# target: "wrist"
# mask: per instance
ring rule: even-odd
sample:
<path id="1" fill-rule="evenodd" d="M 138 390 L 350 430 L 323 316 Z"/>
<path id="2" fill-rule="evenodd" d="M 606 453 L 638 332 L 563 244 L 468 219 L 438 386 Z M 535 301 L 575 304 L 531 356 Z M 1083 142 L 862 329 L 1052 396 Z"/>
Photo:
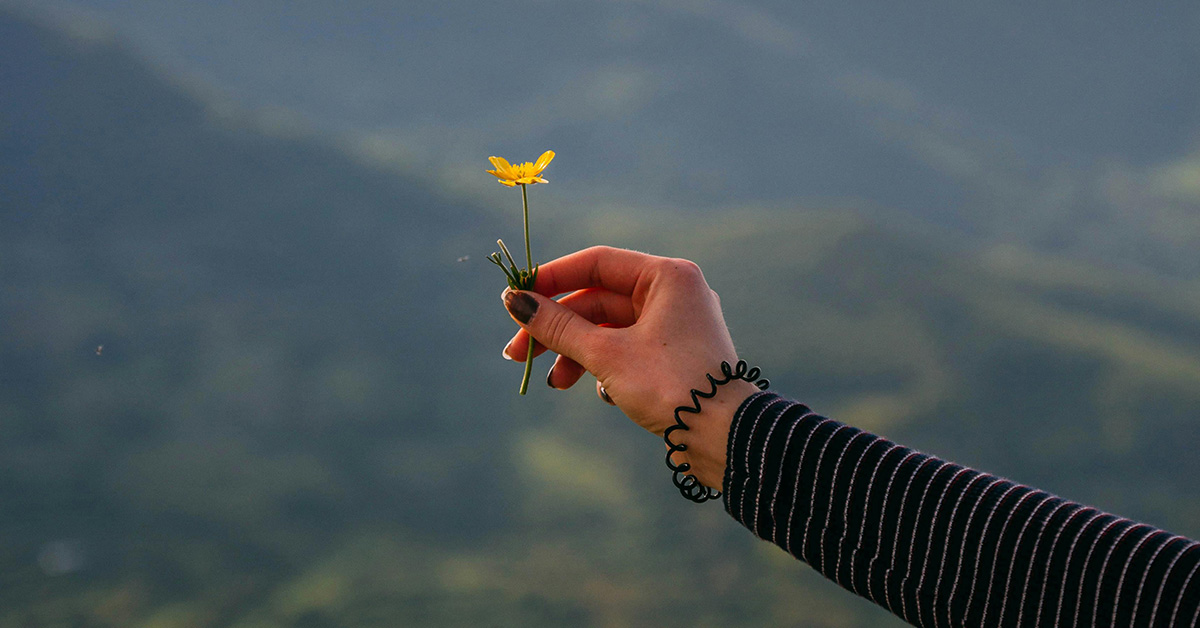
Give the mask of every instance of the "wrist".
<path id="1" fill-rule="evenodd" d="M 687 420 L 688 430 L 679 433 L 678 442 L 687 445 L 686 460 L 691 466 L 689 473 L 695 475 L 701 484 L 717 490 L 721 490 L 727 462 L 728 437 L 734 414 L 745 400 L 760 389 L 752 383 L 738 379 L 718 387 L 716 397 L 703 401 L 700 414 L 690 415 Z"/>

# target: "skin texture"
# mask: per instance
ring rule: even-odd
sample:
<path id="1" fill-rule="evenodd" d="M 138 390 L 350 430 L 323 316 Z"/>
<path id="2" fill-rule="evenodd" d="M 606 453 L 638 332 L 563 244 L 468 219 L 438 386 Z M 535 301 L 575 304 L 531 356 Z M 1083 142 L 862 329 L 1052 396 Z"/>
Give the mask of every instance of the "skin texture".
<path id="1" fill-rule="evenodd" d="M 736 362 L 736 352 L 721 312 L 719 296 L 709 288 L 699 267 L 689 260 L 661 257 L 599 245 L 541 264 L 534 291 L 516 293 L 506 290 L 502 298 L 521 329 L 502 351 L 507 358 L 524 359 L 531 334 L 537 341 L 536 355 L 548 349 L 558 355 L 546 382 L 555 389 L 568 389 L 589 372 L 596 378 L 597 392 L 602 385 L 615 405 L 638 425 L 659 437 L 673 422 L 674 407 L 690 404 L 689 389 L 708 389 L 705 373 L 719 373 L 721 361 Z M 729 427 L 738 405 L 758 389 L 748 382 L 736 381 L 720 388 L 716 398 L 702 402 L 703 413 L 684 417 L 691 429 L 671 438 L 688 446 L 688 452 L 676 455 L 675 463 L 689 462 L 702 485 L 721 488 Z M 557 302 L 548 297 L 566 294 Z"/>

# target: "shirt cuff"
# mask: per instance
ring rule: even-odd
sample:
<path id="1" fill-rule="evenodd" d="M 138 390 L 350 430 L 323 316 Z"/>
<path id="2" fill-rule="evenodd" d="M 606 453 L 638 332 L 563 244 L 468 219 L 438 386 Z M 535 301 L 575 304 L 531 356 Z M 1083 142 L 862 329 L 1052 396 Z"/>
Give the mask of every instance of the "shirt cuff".
<path id="1" fill-rule="evenodd" d="M 774 505 L 778 500 L 778 491 L 784 475 L 781 468 L 782 454 L 798 437 L 802 441 L 824 419 L 816 415 L 806 406 L 771 392 L 759 392 L 746 399 L 734 414 L 728 439 L 726 471 L 723 480 L 723 500 L 727 512 L 761 539 L 775 541 L 784 530 L 787 521 L 777 521 Z"/>

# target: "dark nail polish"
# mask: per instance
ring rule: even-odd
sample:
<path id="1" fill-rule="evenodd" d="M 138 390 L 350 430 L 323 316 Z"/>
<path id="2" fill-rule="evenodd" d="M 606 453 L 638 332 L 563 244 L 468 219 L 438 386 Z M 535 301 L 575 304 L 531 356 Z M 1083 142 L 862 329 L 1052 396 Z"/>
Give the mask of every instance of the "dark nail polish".
<path id="1" fill-rule="evenodd" d="M 547 375 L 546 380 L 547 386 L 552 388 L 556 388 L 551 381 L 554 371 L 554 366 L 552 366 Z"/>
<path id="2" fill-rule="evenodd" d="M 531 296 L 525 292 L 517 291 L 512 291 L 505 295 L 504 301 L 506 308 L 515 319 L 523 325 L 527 325 L 535 314 L 538 308 L 538 302 Z"/>

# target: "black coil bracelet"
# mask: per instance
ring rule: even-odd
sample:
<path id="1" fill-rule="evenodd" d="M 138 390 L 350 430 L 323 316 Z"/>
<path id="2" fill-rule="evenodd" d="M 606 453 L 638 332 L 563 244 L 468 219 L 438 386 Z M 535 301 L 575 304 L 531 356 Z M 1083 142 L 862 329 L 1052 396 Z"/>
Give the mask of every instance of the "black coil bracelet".
<path id="1" fill-rule="evenodd" d="M 681 411 L 698 415 L 701 411 L 700 399 L 711 399 L 717 394 L 717 387 L 738 379 L 753 383 L 761 390 L 766 390 L 770 384 L 768 379 L 759 379 L 760 371 L 758 367 L 749 368 L 745 360 L 738 360 L 734 368 L 726 360 L 721 363 L 722 379 L 718 380 L 713 375 L 706 373 L 711 389 L 708 393 L 695 389 L 690 390 L 692 406 L 683 405 L 676 408 L 674 414 L 676 424 L 669 427 L 664 431 L 664 440 L 668 448 L 666 456 L 666 464 L 673 473 L 672 479 L 674 484 L 680 491 L 683 497 L 696 503 L 700 503 L 720 497 L 720 491 L 702 485 L 694 475 L 687 474 L 691 467 L 689 463 L 675 464 L 671 458 L 674 453 L 687 451 L 687 445 L 672 443 L 671 434 L 677 430 L 691 430 L 681 417 Z"/>

